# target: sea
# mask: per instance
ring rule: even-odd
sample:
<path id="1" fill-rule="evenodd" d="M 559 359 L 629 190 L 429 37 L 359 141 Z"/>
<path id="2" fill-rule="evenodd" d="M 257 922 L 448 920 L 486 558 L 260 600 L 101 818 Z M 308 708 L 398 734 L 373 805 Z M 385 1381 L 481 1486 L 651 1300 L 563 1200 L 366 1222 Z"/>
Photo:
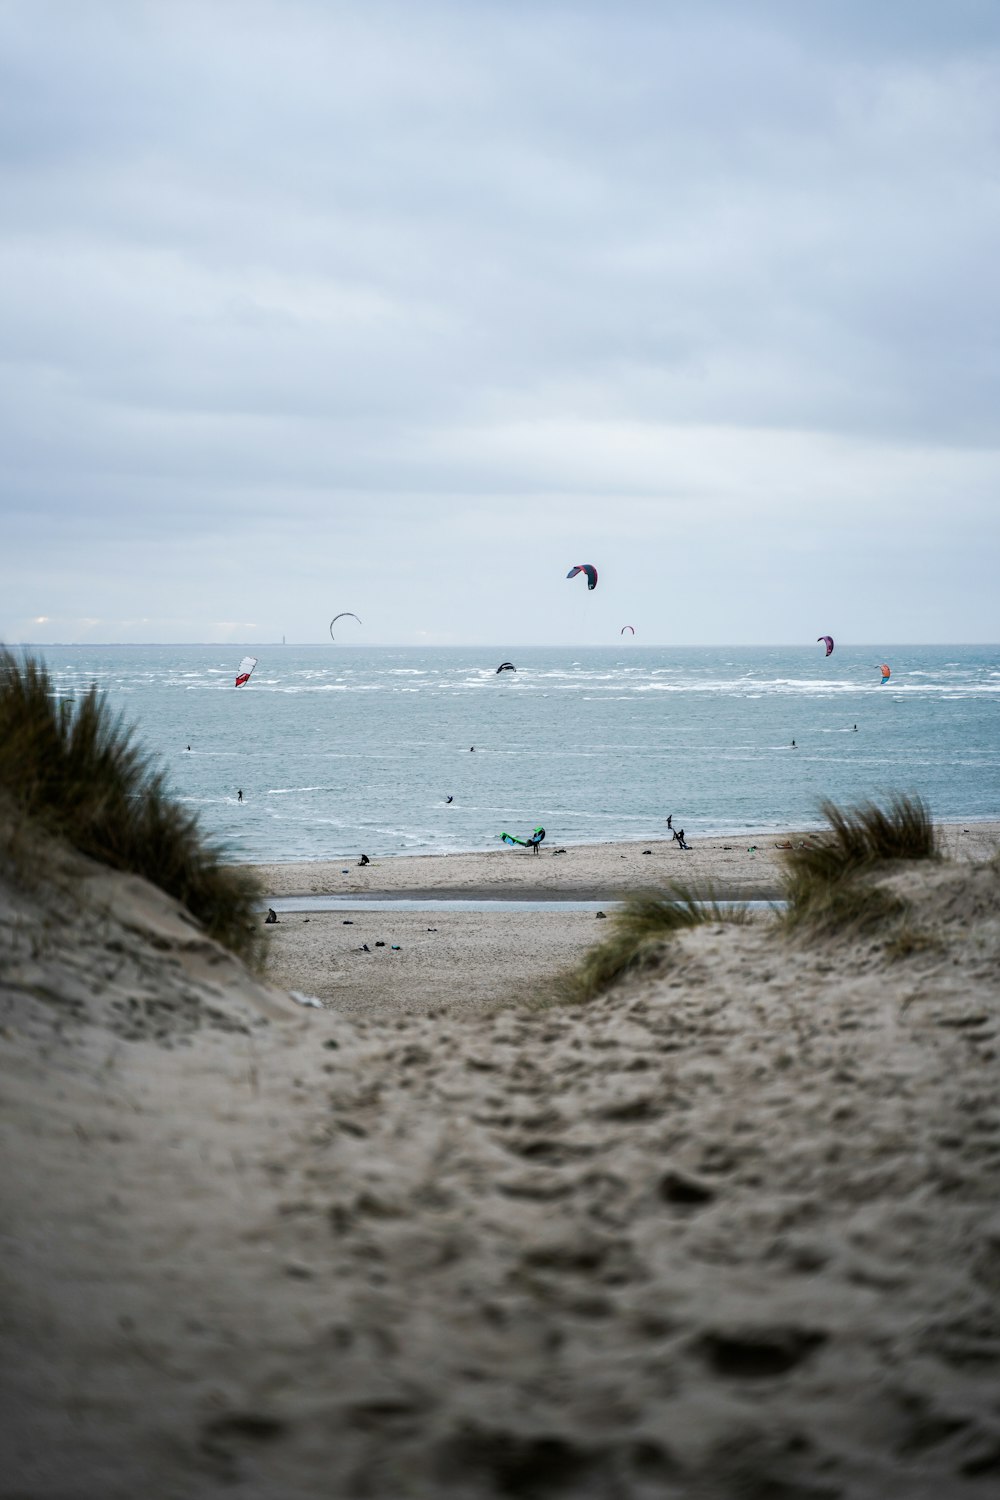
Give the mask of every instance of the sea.
<path id="1" fill-rule="evenodd" d="M 204 833 L 237 861 L 260 862 L 354 859 L 500 848 L 503 831 L 522 838 L 544 825 L 547 847 L 667 837 L 667 814 L 691 843 L 703 837 L 823 826 L 822 800 L 849 806 L 902 793 L 922 797 L 935 820 L 964 822 L 1000 818 L 1000 646 L 837 646 L 828 658 L 823 646 L 651 647 L 627 639 L 611 647 L 454 648 L 326 645 L 79 645 L 20 648 L 45 662 L 57 695 L 76 695 L 94 683 L 161 770 L 172 796 L 196 814 Z M 243 654 L 258 658 L 248 683 L 234 686 Z M 496 671 L 504 659 L 517 670 Z"/>

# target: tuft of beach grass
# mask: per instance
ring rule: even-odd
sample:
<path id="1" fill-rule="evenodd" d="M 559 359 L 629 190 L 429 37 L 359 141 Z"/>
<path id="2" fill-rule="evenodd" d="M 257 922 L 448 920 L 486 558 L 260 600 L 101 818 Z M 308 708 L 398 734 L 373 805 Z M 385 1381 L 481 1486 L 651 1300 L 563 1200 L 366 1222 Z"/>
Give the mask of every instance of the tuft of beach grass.
<path id="1" fill-rule="evenodd" d="M 787 905 L 784 920 L 787 930 L 804 927 L 817 933 L 871 932 L 905 915 L 905 902 L 873 882 L 872 878 L 884 865 L 901 860 L 938 859 L 938 840 L 928 810 L 919 798 L 895 794 L 883 808 L 872 801 L 846 810 L 827 800 L 820 806 L 830 828 L 809 843 L 784 854 L 783 892 Z"/>
<path id="2" fill-rule="evenodd" d="M 0 648 L 0 789 L 16 809 L 84 854 L 115 869 L 140 875 L 182 903 L 208 934 L 256 968 L 263 958 L 264 938 L 255 909 L 260 891 L 251 872 L 228 865 L 220 848 L 205 838 L 194 816 L 178 806 L 166 790 L 164 775 L 137 742 L 132 728 L 109 710 L 106 698 L 94 685 L 78 696 L 60 697 L 43 665 Z"/>
<path id="3" fill-rule="evenodd" d="M 742 924 L 749 920 L 748 910 L 740 905 L 721 905 L 712 891 L 673 884 L 662 890 L 646 890 L 631 894 L 613 914 L 611 931 L 605 940 L 588 951 L 579 964 L 553 981 L 546 996 L 550 1003 L 579 1003 L 591 1000 L 627 975 L 662 960 L 671 937 L 680 932 L 700 925 L 722 923 Z"/>

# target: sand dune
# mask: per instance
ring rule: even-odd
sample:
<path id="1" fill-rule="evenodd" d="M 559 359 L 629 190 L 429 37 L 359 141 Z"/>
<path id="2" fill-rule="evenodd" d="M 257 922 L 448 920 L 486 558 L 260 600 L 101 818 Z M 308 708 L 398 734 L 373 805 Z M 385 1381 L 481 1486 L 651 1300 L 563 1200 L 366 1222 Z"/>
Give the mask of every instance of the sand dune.
<path id="1" fill-rule="evenodd" d="M 1000 1017 L 1000 867 L 951 861 L 886 874 L 910 904 L 909 947 L 893 958 L 879 942 L 790 942 L 766 926 L 702 926 L 674 940 L 653 967 L 583 1009 L 500 1007 L 476 983 L 476 967 L 522 966 L 469 931 L 421 969 L 416 942 L 372 956 L 369 1013 L 349 1009 L 355 959 L 346 956 L 326 1009 L 303 1008 L 205 941 L 173 903 L 141 884 L 48 849 L 2 858 L 3 1315 L 0 1369 L 4 1448 L 0 1495 L 24 1497 L 478 1497 L 850 1500 L 980 1499 L 1000 1476 L 997 1030 Z M 600 934 L 592 918 L 567 912 L 565 934 L 539 939 L 543 969 Z M 287 984 L 310 927 L 280 924 L 269 973 Z M 323 978 L 333 923 L 300 963 L 302 980 Z M 612 880 L 607 859 L 582 879 Z"/>

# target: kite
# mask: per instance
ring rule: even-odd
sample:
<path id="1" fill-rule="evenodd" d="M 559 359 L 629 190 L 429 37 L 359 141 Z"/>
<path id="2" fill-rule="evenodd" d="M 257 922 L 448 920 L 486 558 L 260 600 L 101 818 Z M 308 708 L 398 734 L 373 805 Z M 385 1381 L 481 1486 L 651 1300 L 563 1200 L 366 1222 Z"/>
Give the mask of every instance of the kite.
<path id="1" fill-rule="evenodd" d="M 519 845 L 525 847 L 530 847 L 536 852 L 545 835 L 545 827 L 539 826 L 534 829 L 533 835 L 528 839 L 520 839 L 503 831 L 499 836 L 507 845 Z"/>
<path id="2" fill-rule="evenodd" d="M 496 672 L 498 674 L 505 671 L 512 671 L 516 672 L 517 669 L 513 663 L 509 661 L 504 661 L 497 667 Z"/>
<path id="3" fill-rule="evenodd" d="M 588 584 L 588 590 L 593 590 L 597 587 L 598 575 L 596 568 L 590 564 L 583 564 L 572 567 L 566 576 L 568 580 L 582 572 L 587 576 Z"/>
<path id="4" fill-rule="evenodd" d="M 881 676 L 881 685 L 884 685 L 886 681 L 888 681 L 891 676 L 891 670 L 888 664 L 883 662 L 880 666 Z"/>
<path id="5" fill-rule="evenodd" d="M 834 641 L 832 637 L 828 635 L 824 635 L 817 638 L 817 642 L 823 641 L 826 647 L 825 654 L 827 658 L 834 651 Z"/>
<path id="6" fill-rule="evenodd" d="M 333 627 L 338 619 L 348 617 L 355 618 L 360 626 L 362 623 L 358 616 L 352 612 L 342 612 L 333 618 L 330 623 L 330 634 L 332 639 L 336 639 L 333 635 Z"/>
<path id="7" fill-rule="evenodd" d="M 247 683 L 257 664 L 257 658 L 250 656 L 246 656 L 241 660 L 235 680 L 235 686 L 240 687 Z"/>
<path id="8" fill-rule="evenodd" d="M 623 635 L 626 631 L 630 631 L 634 637 L 635 631 L 633 626 L 629 625 L 626 625 L 621 628 L 620 634 Z"/>

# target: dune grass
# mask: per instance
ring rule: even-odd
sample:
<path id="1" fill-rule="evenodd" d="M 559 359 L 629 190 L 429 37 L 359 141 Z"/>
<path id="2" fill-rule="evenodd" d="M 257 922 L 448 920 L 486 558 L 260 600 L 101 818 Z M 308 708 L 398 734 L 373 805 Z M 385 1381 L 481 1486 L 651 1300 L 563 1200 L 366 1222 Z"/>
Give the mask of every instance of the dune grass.
<path id="1" fill-rule="evenodd" d="M 94 686 L 77 697 L 59 697 L 43 665 L 2 648 L 0 652 L 0 789 L 17 809 L 83 853 L 115 869 L 141 875 L 184 904 L 209 935 L 256 967 L 262 958 L 264 939 L 255 905 L 260 892 L 252 875 L 225 863 L 222 850 L 205 838 L 194 816 L 178 806 L 166 791 L 164 775 L 137 742 L 132 728 L 109 710 L 105 696 Z"/>
<path id="2" fill-rule="evenodd" d="M 903 860 L 937 859 L 939 852 L 936 833 L 928 811 L 920 799 L 897 794 L 883 807 L 871 802 L 846 810 L 826 800 L 820 808 L 831 827 L 806 845 L 785 853 L 783 891 L 787 904 L 784 921 L 790 931 L 800 927 L 834 933 L 871 931 L 905 914 L 905 903 L 869 878 L 888 863 Z"/>
<path id="3" fill-rule="evenodd" d="M 662 891 L 642 891 L 630 895 L 611 918 L 612 926 L 608 937 L 585 954 L 579 965 L 557 977 L 548 993 L 548 999 L 563 1003 L 578 1003 L 590 1000 L 610 987 L 630 972 L 637 971 L 662 958 L 667 942 L 678 932 L 709 923 L 742 923 L 749 920 L 748 910 L 741 906 L 722 908 L 710 890 L 702 891 L 673 883 Z"/>
<path id="4" fill-rule="evenodd" d="M 805 928 L 812 932 L 865 932 L 878 927 L 886 929 L 889 943 L 896 946 L 890 956 L 906 957 L 930 946 L 924 936 L 906 927 L 907 904 L 869 879 L 892 861 L 937 858 L 939 853 L 935 829 L 921 800 L 897 795 L 883 808 L 871 802 L 845 812 L 830 801 L 821 805 L 830 830 L 784 855 L 783 892 L 787 905 L 781 920 L 786 929 Z M 555 979 L 541 998 L 541 1004 L 587 1002 L 605 991 L 625 976 L 662 960 L 669 951 L 669 940 L 679 932 L 706 924 L 746 924 L 752 919 L 747 906 L 722 906 L 713 892 L 673 884 L 660 891 L 641 891 L 630 896 L 612 916 L 609 937 L 589 950 L 577 966 Z"/>

